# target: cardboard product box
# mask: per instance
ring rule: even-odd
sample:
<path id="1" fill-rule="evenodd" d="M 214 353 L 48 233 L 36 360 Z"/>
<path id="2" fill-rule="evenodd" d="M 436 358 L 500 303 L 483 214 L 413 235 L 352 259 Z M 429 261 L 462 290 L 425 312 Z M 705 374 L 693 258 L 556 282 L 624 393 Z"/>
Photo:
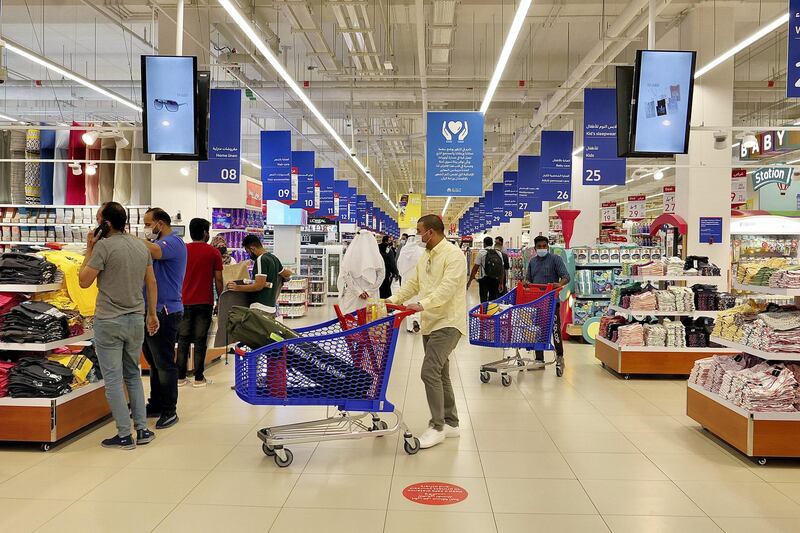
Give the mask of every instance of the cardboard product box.
<path id="1" fill-rule="evenodd" d="M 54 240 L 57 241 L 61 241 L 61 242 L 65 241 L 65 231 L 64 233 L 65 228 L 62 226 L 56 226 L 54 229 Z"/>
<path id="2" fill-rule="evenodd" d="M 620 263 L 621 259 L 620 249 L 618 248 L 612 248 L 610 251 L 609 258 L 609 262 L 615 264 Z"/>
<path id="3" fill-rule="evenodd" d="M 19 240 L 28 242 L 32 240 L 30 233 L 31 232 L 31 228 L 27 226 L 23 226 L 18 228 L 20 232 L 19 239 Z"/>
<path id="4" fill-rule="evenodd" d="M 58 239 L 56 239 L 56 235 L 55 228 L 51 227 L 46 229 L 46 233 L 45 238 L 46 242 L 54 242 Z"/>
<path id="5" fill-rule="evenodd" d="M 17 241 L 17 242 L 21 240 L 21 233 L 20 231 L 21 227 L 19 226 L 12 226 L 11 229 L 11 240 L 13 241 Z"/>
<path id="6" fill-rule="evenodd" d="M 589 249 L 584 247 L 577 247 L 573 249 L 575 260 L 576 265 L 583 265 L 588 263 L 589 257 Z"/>
<path id="7" fill-rule="evenodd" d="M 62 224 L 66 222 L 65 219 L 65 209 L 61 208 L 59 208 L 55 210 L 55 223 Z"/>
<path id="8" fill-rule="evenodd" d="M 75 223 L 74 222 L 74 210 L 72 209 L 65 209 L 64 212 L 64 223 L 69 224 Z"/>

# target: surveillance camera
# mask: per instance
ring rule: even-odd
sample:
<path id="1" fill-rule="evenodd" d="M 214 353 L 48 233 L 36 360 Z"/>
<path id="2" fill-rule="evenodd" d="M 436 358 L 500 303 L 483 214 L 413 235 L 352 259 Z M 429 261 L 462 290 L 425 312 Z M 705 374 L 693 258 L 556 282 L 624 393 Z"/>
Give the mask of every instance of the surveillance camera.
<path id="1" fill-rule="evenodd" d="M 721 131 L 716 131 L 713 133 L 714 139 L 714 148 L 718 150 L 723 150 L 727 148 L 727 142 L 728 136 L 727 132 Z"/>

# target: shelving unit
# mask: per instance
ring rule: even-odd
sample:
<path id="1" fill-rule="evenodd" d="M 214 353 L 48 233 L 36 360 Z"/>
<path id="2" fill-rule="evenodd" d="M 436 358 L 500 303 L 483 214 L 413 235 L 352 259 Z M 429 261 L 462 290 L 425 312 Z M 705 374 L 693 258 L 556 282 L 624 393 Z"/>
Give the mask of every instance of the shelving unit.
<path id="1" fill-rule="evenodd" d="M 278 297 L 278 303 L 282 316 L 286 318 L 298 318 L 306 315 L 308 304 L 308 281 L 305 277 L 299 276 L 293 276 L 289 281 L 285 282 Z"/>
<path id="2" fill-rule="evenodd" d="M 49 450 L 52 444 L 109 415 L 110 409 L 105 397 L 104 382 L 101 380 L 81 387 L 67 394 L 54 398 L 0 398 L 0 441 L 39 442 L 45 452 Z M 84 334 L 48 343 L 0 343 L 0 350 L 43 353 L 65 346 L 73 345 L 93 339 L 93 331 L 88 331 Z M 59 290 L 63 285 L 56 283 L 40 285 L 26 285 L 12 284 L 0 285 L 0 293 L 39 293 Z"/>
<path id="3" fill-rule="evenodd" d="M 595 357 L 602 362 L 603 367 L 609 368 L 622 375 L 627 379 L 632 375 L 689 375 L 695 361 L 716 354 L 735 354 L 737 350 L 711 347 L 701 348 L 686 347 L 682 348 L 675 348 L 656 346 L 628 346 L 620 345 L 598 335 L 595 346 Z"/>
<path id="4" fill-rule="evenodd" d="M 300 276 L 304 277 L 308 279 L 309 292 L 308 305 L 313 306 L 321 306 L 325 305 L 327 293 L 326 284 L 327 260 L 326 248 L 324 246 L 308 245 L 301 245 L 300 264 Z"/>
<path id="5" fill-rule="evenodd" d="M 703 348 L 687 347 L 675 348 L 650 346 L 652 347 L 621 346 L 606 339 L 598 337 L 595 346 L 595 356 L 602 364 L 627 378 L 632 375 L 689 375 L 696 360 L 706 357 L 710 354 L 738 353 L 729 349 L 721 348 Z M 655 310 L 633 310 L 614 305 L 610 305 L 609 310 L 627 317 L 635 316 L 670 317 L 689 317 L 696 318 L 705 317 L 716 318 L 720 311 L 709 311 L 697 310 L 690 312 L 666 312 Z M 724 280 L 723 276 L 702 276 L 668 275 L 654 276 L 647 275 L 643 276 L 627 276 L 631 281 L 646 282 L 687 282 L 687 285 L 699 283 L 700 284 L 721 285 Z"/>
<path id="6" fill-rule="evenodd" d="M 750 412 L 695 384 L 689 383 L 687 389 L 687 415 L 716 436 L 748 456 L 758 458 L 760 464 L 765 464 L 768 457 L 800 457 L 800 412 Z M 800 361 L 800 353 L 784 352 L 770 352 L 758 349 L 720 337 L 712 336 L 710 340 L 738 353 L 746 353 L 768 361 Z M 734 288 L 765 294 L 800 297 L 800 290 L 766 287 L 734 283 Z"/>

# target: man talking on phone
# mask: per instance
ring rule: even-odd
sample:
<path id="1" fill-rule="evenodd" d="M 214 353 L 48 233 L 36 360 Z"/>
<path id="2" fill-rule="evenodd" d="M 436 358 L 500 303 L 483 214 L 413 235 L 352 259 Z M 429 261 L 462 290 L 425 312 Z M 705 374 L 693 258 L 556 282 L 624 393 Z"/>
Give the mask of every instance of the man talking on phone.
<path id="1" fill-rule="evenodd" d="M 85 259 L 79 273 L 79 283 L 82 288 L 87 288 L 97 281 L 98 292 L 94 325 L 94 333 L 97 357 L 105 382 L 105 393 L 117 427 L 117 435 L 101 442 L 102 446 L 129 450 L 150 442 L 156 435 L 147 428 L 144 394 L 139 368 L 139 356 L 146 328 L 149 335 L 157 334 L 159 323 L 156 313 L 157 287 L 150 254 L 142 242 L 126 232 L 127 213 L 124 207 L 115 201 L 102 205 L 97 214 L 98 229 L 89 234 Z M 145 324 L 145 302 L 142 291 L 143 284 L 147 292 L 147 311 Z M 131 429 L 132 416 L 137 437 L 134 441 Z M 123 381 L 130 401 L 130 415 L 123 385 Z"/>

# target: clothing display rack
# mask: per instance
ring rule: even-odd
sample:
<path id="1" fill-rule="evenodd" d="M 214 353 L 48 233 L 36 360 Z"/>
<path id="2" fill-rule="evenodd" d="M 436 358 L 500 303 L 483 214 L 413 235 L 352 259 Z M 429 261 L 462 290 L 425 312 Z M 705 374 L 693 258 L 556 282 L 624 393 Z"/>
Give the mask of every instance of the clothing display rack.
<path id="1" fill-rule="evenodd" d="M 110 408 L 106 399 L 103 379 L 85 385 L 59 397 L 51 398 L 20 398 L 4 397 L 0 399 L 0 441 L 39 442 L 43 451 L 48 451 L 54 443 L 102 419 L 110 414 Z M 84 334 L 48 343 L 0 343 L 0 350 L 48 353 L 57 348 L 73 345 L 92 339 L 94 334 L 88 330 Z M 28 294 L 57 291 L 61 289 L 61 284 L 50 284 L 46 285 L 0 285 L 0 293 L 24 293 Z"/>

